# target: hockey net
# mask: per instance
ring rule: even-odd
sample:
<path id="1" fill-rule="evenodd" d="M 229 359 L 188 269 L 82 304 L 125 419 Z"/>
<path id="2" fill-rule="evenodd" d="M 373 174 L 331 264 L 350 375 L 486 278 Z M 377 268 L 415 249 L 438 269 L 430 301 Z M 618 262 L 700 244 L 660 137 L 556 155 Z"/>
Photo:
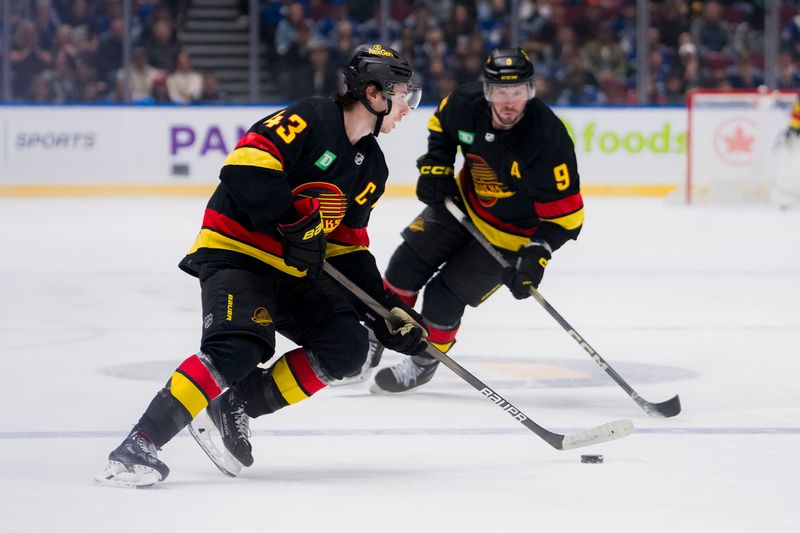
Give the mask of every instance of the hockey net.
<path id="1" fill-rule="evenodd" d="M 786 176 L 779 176 L 787 171 L 787 158 L 793 157 L 785 136 L 792 105 L 797 95 L 797 91 L 717 90 L 696 90 L 689 93 L 687 101 L 688 117 L 687 174 L 683 190 L 686 203 L 719 202 L 767 202 L 773 197 L 776 186 Z"/>

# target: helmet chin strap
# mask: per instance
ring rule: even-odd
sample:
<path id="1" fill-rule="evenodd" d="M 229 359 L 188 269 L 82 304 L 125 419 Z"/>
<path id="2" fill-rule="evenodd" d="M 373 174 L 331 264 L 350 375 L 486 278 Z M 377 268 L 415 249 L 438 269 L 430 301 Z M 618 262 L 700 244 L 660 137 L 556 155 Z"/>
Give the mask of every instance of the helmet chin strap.
<path id="1" fill-rule="evenodd" d="M 361 100 L 367 110 L 371 113 L 376 116 L 376 123 L 372 134 L 375 138 L 379 135 L 382 125 L 384 117 L 390 113 L 392 109 L 392 100 L 387 98 L 386 99 L 388 105 L 386 111 L 378 112 L 370 105 L 365 93 L 365 97 Z"/>

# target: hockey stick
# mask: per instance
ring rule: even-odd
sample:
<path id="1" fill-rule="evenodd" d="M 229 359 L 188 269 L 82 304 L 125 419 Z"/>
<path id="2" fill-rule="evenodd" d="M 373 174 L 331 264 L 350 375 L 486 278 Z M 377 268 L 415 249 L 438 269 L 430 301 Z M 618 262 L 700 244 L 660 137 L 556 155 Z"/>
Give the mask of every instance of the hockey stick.
<path id="1" fill-rule="evenodd" d="M 477 378 L 448 356 L 429 343 L 424 352 L 441 362 L 483 395 L 513 417 L 517 421 L 540 437 L 553 447 L 560 450 L 567 450 L 600 443 L 625 437 L 632 432 L 633 426 L 631 420 L 618 420 L 579 432 L 565 435 L 552 432 L 538 425 L 508 401 Z M 352 293 L 362 302 L 381 317 L 391 322 L 397 323 L 397 319 L 385 308 L 331 265 L 325 261 L 324 271 Z"/>
<path id="2" fill-rule="evenodd" d="M 589 344 L 547 301 L 536 288 L 530 287 L 531 294 L 537 301 L 591 357 L 645 412 L 654 417 L 673 417 L 681 412 L 681 403 L 678 395 L 659 403 L 652 403 L 642 398 Z M 504 269 L 511 266 L 499 251 L 495 249 L 451 199 L 447 198 L 444 203 L 446 208 L 459 222 L 487 251 Z"/>

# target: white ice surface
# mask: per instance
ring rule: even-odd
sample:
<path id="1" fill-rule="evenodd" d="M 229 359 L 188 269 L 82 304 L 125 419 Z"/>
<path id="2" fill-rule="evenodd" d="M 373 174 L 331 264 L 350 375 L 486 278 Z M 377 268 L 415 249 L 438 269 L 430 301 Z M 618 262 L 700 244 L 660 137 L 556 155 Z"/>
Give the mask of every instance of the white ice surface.
<path id="1" fill-rule="evenodd" d="M 800 524 L 800 213 L 753 207 L 684 207 L 653 199 L 626 200 L 589 197 L 583 234 L 555 255 L 540 289 L 552 304 L 645 399 L 660 402 L 679 392 L 685 411 L 674 419 L 653 419 L 645 414 L 534 301 L 516 302 L 503 289 L 480 308 L 468 310 L 453 356 L 545 428 L 572 432 L 618 418 L 632 418 L 637 430 L 626 439 L 576 451 L 555 451 L 443 367 L 420 393 L 397 397 L 372 397 L 364 385 L 323 391 L 314 398 L 253 422 L 256 463 L 235 480 L 223 477 L 184 431 L 160 453 L 173 471 L 165 483 L 150 490 L 108 489 L 91 480 L 178 362 L 197 349 L 201 319 L 197 282 L 175 268 L 199 228 L 205 199 L 1 199 L 0 208 L 0 532 L 125 532 L 142 531 L 239 532 L 339 531 L 424 532 L 799 532 Z M 385 199 L 378 204 L 370 230 L 373 250 L 383 266 L 399 241 L 398 231 L 420 210 L 414 201 Z M 604 453 L 605 464 L 580 464 L 580 453 Z M 292 347 L 280 340 L 279 351 Z"/>

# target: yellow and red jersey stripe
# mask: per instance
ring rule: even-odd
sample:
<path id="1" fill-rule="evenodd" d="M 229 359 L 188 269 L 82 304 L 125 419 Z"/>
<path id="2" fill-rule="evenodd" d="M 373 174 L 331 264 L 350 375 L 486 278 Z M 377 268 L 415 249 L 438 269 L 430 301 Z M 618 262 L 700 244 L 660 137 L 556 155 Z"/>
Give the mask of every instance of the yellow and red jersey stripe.
<path id="1" fill-rule="evenodd" d="M 231 251 L 245 254 L 261 261 L 277 269 L 297 277 L 304 277 L 306 273 L 284 263 L 282 256 L 283 251 L 281 243 L 274 237 L 255 230 L 249 230 L 233 219 L 208 207 L 204 215 L 203 226 L 188 254 L 191 254 L 202 248 L 207 248 Z"/>
<path id="2" fill-rule="evenodd" d="M 528 244 L 537 228 L 520 228 L 500 220 L 482 206 L 473 188 L 468 182 L 469 178 L 468 173 L 465 168 L 460 174 L 457 184 L 465 200 L 465 207 L 470 218 L 478 229 L 487 239 L 493 245 L 506 250 L 515 251 Z"/>
<path id="3" fill-rule="evenodd" d="M 543 221 L 554 223 L 568 230 L 572 230 L 581 227 L 584 221 L 583 201 L 580 193 L 576 193 L 564 198 L 548 202 L 535 202 L 534 205 L 537 216 Z"/>
<path id="4" fill-rule="evenodd" d="M 279 171 L 283 171 L 284 167 L 282 155 L 275 145 L 267 138 L 255 132 L 249 132 L 242 137 L 236 147 L 227 157 L 222 165 L 252 166 Z"/>
<path id="5" fill-rule="evenodd" d="M 333 257 L 344 254 L 361 250 L 367 250 L 370 242 L 366 227 L 360 228 L 352 228 L 340 223 L 332 232 L 327 235 L 326 257 Z"/>

